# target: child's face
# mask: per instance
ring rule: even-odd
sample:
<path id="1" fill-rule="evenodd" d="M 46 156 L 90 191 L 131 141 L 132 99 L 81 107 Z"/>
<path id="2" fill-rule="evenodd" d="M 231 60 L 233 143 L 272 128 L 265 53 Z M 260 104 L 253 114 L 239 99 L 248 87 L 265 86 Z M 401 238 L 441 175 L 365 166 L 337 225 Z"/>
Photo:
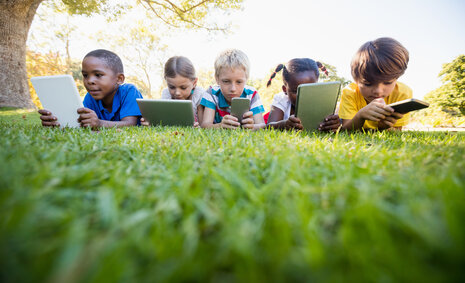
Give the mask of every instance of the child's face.
<path id="1" fill-rule="evenodd" d="M 173 78 L 167 77 L 165 78 L 167 83 L 168 89 L 172 99 L 181 100 L 187 100 L 191 98 L 191 93 L 192 91 L 195 87 L 197 82 L 197 78 L 193 80 L 179 75 L 175 75 L 177 76 Z"/>
<path id="2" fill-rule="evenodd" d="M 364 82 L 357 81 L 357 84 L 362 95 L 366 101 L 368 103 L 369 103 L 375 99 L 379 98 L 383 98 L 383 99 L 389 96 L 393 91 L 396 85 L 396 80 L 397 79 L 385 82 L 372 83 Z"/>
<path id="3" fill-rule="evenodd" d="M 244 70 L 240 68 L 224 68 L 220 70 L 218 77 L 216 77 L 216 81 L 220 87 L 221 91 L 228 103 L 231 103 L 232 98 L 239 97 L 242 93 L 244 89 L 247 79 L 246 74 Z"/>
<path id="4" fill-rule="evenodd" d="M 315 83 L 319 80 L 318 79 L 315 72 L 313 71 L 304 71 L 306 72 L 301 72 L 295 73 L 291 75 L 289 81 L 284 81 L 284 84 L 282 88 L 283 92 L 287 94 L 291 102 L 291 104 L 295 106 L 297 97 L 297 89 L 300 84 L 311 83 Z"/>
<path id="5" fill-rule="evenodd" d="M 113 70 L 108 67 L 102 59 L 94 57 L 86 57 L 82 63 L 82 72 L 84 85 L 86 89 L 92 97 L 96 100 L 101 100 L 112 95 L 117 91 L 118 85 L 124 82 L 124 74 L 116 74 Z"/>

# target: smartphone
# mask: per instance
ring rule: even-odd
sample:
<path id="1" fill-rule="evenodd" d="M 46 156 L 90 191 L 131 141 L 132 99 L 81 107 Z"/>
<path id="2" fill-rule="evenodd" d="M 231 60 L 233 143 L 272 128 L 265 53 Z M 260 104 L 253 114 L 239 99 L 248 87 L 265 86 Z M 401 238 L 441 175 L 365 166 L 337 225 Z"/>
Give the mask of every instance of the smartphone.
<path id="1" fill-rule="evenodd" d="M 249 111 L 250 107 L 250 100 L 249 98 L 245 98 L 235 97 L 236 98 L 232 98 L 231 105 L 231 115 L 237 118 L 238 118 L 239 123 L 242 123 L 242 118 L 244 114 L 245 113 Z"/>
<path id="2" fill-rule="evenodd" d="M 412 111 L 418 110 L 429 107 L 429 103 L 423 101 L 418 99 L 412 98 L 413 99 L 409 99 L 396 102 L 388 105 L 389 106 L 393 108 L 395 112 L 403 114 Z"/>

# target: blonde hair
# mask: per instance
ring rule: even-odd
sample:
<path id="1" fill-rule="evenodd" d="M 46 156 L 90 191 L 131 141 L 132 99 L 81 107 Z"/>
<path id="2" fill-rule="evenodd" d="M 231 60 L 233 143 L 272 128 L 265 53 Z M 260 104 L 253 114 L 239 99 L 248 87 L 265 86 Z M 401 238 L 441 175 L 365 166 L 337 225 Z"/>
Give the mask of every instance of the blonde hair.
<path id="1" fill-rule="evenodd" d="M 226 68 L 231 68 L 229 69 L 238 68 L 242 68 L 244 71 L 247 79 L 249 78 L 250 64 L 249 60 L 246 54 L 240 50 L 234 49 L 227 49 L 219 54 L 215 61 L 214 65 L 215 69 L 215 78 L 218 78 L 220 73 L 221 69 Z"/>

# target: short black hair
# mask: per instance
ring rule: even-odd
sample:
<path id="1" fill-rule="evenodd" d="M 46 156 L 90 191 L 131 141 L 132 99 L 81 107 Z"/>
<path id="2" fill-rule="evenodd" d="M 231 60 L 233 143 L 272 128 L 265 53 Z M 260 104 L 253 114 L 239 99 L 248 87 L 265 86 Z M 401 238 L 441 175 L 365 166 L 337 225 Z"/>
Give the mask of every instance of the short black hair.
<path id="1" fill-rule="evenodd" d="M 124 70 L 122 62 L 119 56 L 113 52 L 108 50 L 102 49 L 98 49 L 90 52 L 86 55 L 85 55 L 84 59 L 88 57 L 93 57 L 97 58 L 102 59 L 111 70 L 115 72 L 115 74 L 124 74 Z"/>

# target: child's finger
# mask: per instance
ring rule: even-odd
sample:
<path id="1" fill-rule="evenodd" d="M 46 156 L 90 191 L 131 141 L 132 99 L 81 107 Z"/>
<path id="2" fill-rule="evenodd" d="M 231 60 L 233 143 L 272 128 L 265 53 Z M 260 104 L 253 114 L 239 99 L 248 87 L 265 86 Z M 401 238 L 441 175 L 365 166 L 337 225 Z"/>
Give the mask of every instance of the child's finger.
<path id="1" fill-rule="evenodd" d="M 58 122 L 52 121 L 42 121 L 42 126 L 49 127 L 56 127 L 60 125 Z"/>
<path id="2" fill-rule="evenodd" d="M 248 111 L 243 114 L 243 119 L 246 118 L 253 117 L 253 112 L 252 111 Z"/>
<path id="3" fill-rule="evenodd" d="M 83 107 L 78 109 L 77 108 L 77 113 L 79 114 L 90 113 L 94 112 L 94 111 L 88 108 Z"/>
<path id="4" fill-rule="evenodd" d="M 40 119 L 43 121 L 55 121 L 58 119 L 54 116 L 46 116 L 42 115 L 41 117 L 40 115 Z"/>
<path id="5" fill-rule="evenodd" d="M 254 124 L 254 122 L 253 118 L 247 118 L 242 120 L 242 125 L 249 124 Z"/>
<path id="6" fill-rule="evenodd" d="M 292 116 L 289 117 L 289 120 L 294 123 L 301 123 L 301 122 L 300 118 L 296 117 L 292 115 Z"/>
<path id="7" fill-rule="evenodd" d="M 225 115 L 223 118 L 224 121 L 225 119 L 229 121 L 231 120 L 234 121 L 238 121 L 238 118 L 235 117 L 231 115 Z"/>
<path id="8" fill-rule="evenodd" d="M 394 112 L 390 115 L 397 119 L 401 119 L 404 115 L 400 113 L 396 112 Z"/>

